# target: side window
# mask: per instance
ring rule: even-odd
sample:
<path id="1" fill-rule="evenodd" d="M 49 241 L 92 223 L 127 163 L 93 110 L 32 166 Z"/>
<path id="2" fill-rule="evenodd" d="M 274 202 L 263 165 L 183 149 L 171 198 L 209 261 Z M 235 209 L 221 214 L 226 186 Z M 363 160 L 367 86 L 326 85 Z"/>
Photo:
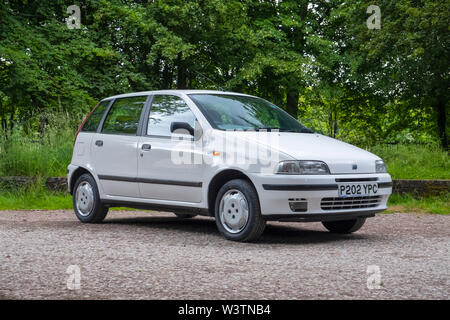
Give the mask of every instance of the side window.
<path id="1" fill-rule="evenodd" d="M 108 101 L 102 101 L 92 112 L 89 117 L 84 124 L 82 129 L 80 130 L 83 132 L 96 132 L 99 124 L 103 115 L 107 108 L 110 102 L 110 100 Z"/>
<path id="2" fill-rule="evenodd" d="M 193 128 L 195 128 L 195 116 L 185 102 L 180 97 L 169 95 L 156 95 L 153 99 L 148 124 L 147 135 L 151 135 L 171 137 L 172 134 L 170 130 L 172 122 L 186 122 Z"/>
<path id="3" fill-rule="evenodd" d="M 111 109 L 106 118 L 103 126 L 102 133 L 113 134 L 136 134 L 138 127 L 141 113 L 144 107 L 147 97 L 145 96 L 140 96 L 138 97 L 134 97 L 117 99 L 114 103 Z"/>

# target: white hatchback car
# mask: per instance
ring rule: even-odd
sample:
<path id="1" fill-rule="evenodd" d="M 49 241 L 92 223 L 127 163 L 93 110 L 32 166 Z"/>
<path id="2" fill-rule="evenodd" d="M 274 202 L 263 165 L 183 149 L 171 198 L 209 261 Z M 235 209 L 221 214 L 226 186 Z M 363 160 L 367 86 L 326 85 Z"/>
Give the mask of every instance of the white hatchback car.
<path id="1" fill-rule="evenodd" d="M 368 217 L 386 209 L 388 198 L 392 191 L 392 181 L 382 160 L 373 154 L 343 142 L 313 132 L 282 110 L 264 99 L 238 93 L 197 90 L 168 90 L 124 94 L 103 99 L 85 119 L 76 136 L 72 161 L 68 168 L 68 183 L 76 215 L 81 222 L 101 222 L 110 207 L 121 206 L 174 212 L 178 217 L 187 218 L 199 214 L 215 217 L 217 227 L 227 239 L 239 241 L 255 241 L 262 233 L 267 221 L 321 221 L 330 232 L 350 233 L 359 229 Z"/>

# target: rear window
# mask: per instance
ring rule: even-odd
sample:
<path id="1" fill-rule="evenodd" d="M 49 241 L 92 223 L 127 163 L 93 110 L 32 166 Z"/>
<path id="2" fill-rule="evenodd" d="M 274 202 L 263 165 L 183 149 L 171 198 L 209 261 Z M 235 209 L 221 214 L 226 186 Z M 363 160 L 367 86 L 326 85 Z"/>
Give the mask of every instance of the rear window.
<path id="1" fill-rule="evenodd" d="M 117 99 L 114 103 L 107 116 L 104 123 L 102 133 L 113 134 L 137 134 L 137 130 L 139 125 L 140 116 L 146 102 L 147 96 L 140 96 L 136 97 L 133 97 Z"/>
<path id="2" fill-rule="evenodd" d="M 81 130 L 83 132 L 96 132 L 102 117 L 108 106 L 110 102 L 111 101 L 102 101 L 93 111 L 90 115 L 89 117 L 86 121 Z"/>

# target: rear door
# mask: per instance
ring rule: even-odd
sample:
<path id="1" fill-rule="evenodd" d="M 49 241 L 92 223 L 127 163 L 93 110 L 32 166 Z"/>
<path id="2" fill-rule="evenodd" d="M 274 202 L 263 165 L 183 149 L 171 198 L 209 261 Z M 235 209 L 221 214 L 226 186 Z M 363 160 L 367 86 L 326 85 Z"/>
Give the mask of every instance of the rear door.
<path id="1" fill-rule="evenodd" d="M 139 188 L 136 182 L 137 172 L 137 147 L 139 139 L 138 134 L 139 125 L 142 120 L 142 112 L 146 103 L 148 96 L 119 98 L 114 101 L 104 121 L 102 126 L 91 141 L 91 155 L 92 163 L 100 181 L 102 187 L 105 194 L 111 196 L 132 197 L 139 198 Z"/>
<path id="2" fill-rule="evenodd" d="M 201 153 L 201 148 L 195 145 L 199 142 L 186 132 L 182 133 L 171 133 L 171 124 L 175 122 L 183 122 L 188 124 L 195 130 L 200 130 L 199 125 L 193 112 L 182 98 L 174 95 L 160 94 L 154 96 L 150 108 L 150 114 L 146 116 L 144 123 L 143 134 L 139 142 L 138 175 L 141 197 L 149 199 L 199 203 L 202 199 L 202 185 L 203 175 Z"/>
<path id="3" fill-rule="evenodd" d="M 84 166 L 89 162 L 90 153 L 90 148 L 91 142 L 97 131 L 100 123 L 112 100 L 105 100 L 100 102 L 88 117 L 79 132 L 76 138 L 74 148 L 71 164 L 75 165 Z"/>

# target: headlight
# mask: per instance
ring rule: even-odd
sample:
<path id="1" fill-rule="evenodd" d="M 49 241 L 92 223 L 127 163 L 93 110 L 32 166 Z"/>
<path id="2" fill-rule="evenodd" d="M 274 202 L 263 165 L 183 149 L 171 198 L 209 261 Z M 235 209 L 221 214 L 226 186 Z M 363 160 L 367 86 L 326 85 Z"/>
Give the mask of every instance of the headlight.
<path id="1" fill-rule="evenodd" d="M 375 163 L 376 173 L 385 173 L 387 172 L 385 164 L 383 160 L 376 160 Z"/>
<path id="2" fill-rule="evenodd" d="M 330 174 L 329 168 L 324 162 L 320 161 L 294 161 L 291 160 L 287 161 L 283 161 L 279 163 L 276 173 L 279 174 L 305 175 L 321 175 Z"/>

